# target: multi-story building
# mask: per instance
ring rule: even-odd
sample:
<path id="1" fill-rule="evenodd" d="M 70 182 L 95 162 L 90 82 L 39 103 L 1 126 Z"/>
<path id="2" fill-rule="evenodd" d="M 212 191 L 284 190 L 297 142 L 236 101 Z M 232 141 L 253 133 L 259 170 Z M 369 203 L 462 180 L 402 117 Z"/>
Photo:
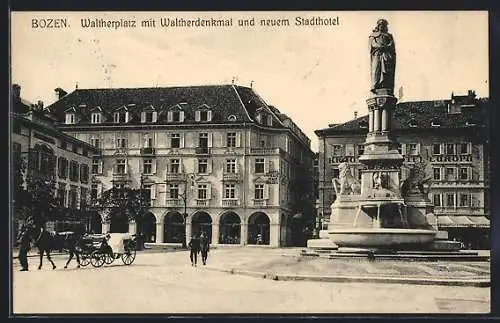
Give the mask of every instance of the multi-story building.
<path id="1" fill-rule="evenodd" d="M 25 187 L 30 180 L 37 179 L 56 183 L 56 193 L 61 206 L 73 210 L 80 210 L 89 203 L 90 183 L 90 169 L 92 160 L 90 156 L 97 153 L 98 149 L 91 145 L 74 138 L 56 129 L 54 120 L 48 112 L 43 110 L 43 103 L 39 102 L 35 105 L 21 98 L 21 87 L 14 83 L 13 88 L 11 126 L 12 124 L 11 140 L 13 161 L 24 159 L 26 163 L 26 170 L 23 175 L 23 183 Z M 49 225 L 54 225 L 53 221 Z"/>
<path id="2" fill-rule="evenodd" d="M 434 205 L 434 213 L 437 217 L 439 229 L 448 231 L 450 238 L 454 238 L 474 247 L 489 248 L 489 220 L 490 216 L 489 183 L 489 163 L 488 100 L 477 98 L 473 90 L 463 97 L 452 94 L 451 99 L 445 100 L 410 102 L 399 103 L 393 113 L 394 138 L 399 144 L 399 150 L 405 158 L 400 175 L 401 181 L 407 177 L 409 167 L 416 162 L 425 162 L 428 177 L 432 180 L 429 196 Z M 329 221 L 330 207 L 336 196 L 332 184 L 332 179 L 339 176 L 338 164 L 345 161 L 350 165 L 353 176 L 359 179 L 361 175 L 359 157 L 363 153 L 365 140 L 368 129 L 368 116 L 363 116 L 341 124 L 332 124 L 328 128 L 315 131 L 319 139 L 319 213 L 325 226 Z"/>
<path id="3" fill-rule="evenodd" d="M 251 88 L 233 85 L 157 88 L 105 89 L 78 89 L 64 96 L 48 108 L 56 115 L 59 129 L 73 137 L 86 142 L 100 149 L 100 154 L 92 157 L 91 180 L 92 195 L 95 199 L 104 191 L 114 187 L 142 188 L 149 191 L 149 213 L 138 223 L 127 223 L 125 218 L 102 224 L 104 229 L 113 232 L 141 232 L 147 241 L 161 243 L 177 243 L 181 241 L 185 214 L 187 237 L 204 230 L 210 236 L 213 244 L 255 244 L 259 242 L 273 246 L 282 246 L 296 244 L 304 239 L 300 237 L 312 202 L 312 153 L 309 139 L 291 119 L 274 107 L 267 105 Z"/>

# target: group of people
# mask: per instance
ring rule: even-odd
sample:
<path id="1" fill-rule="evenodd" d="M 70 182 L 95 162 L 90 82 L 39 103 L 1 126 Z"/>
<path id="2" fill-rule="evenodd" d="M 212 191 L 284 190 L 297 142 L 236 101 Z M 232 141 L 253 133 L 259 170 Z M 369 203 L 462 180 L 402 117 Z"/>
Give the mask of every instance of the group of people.
<path id="1" fill-rule="evenodd" d="M 190 249 L 190 258 L 192 267 L 197 265 L 198 254 L 201 253 L 201 258 L 203 265 L 206 265 L 208 254 L 210 247 L 210 243 L 209 238 L 203 231 L 199 236 L 195 235 L 192 236 L 188 245 Z"/>

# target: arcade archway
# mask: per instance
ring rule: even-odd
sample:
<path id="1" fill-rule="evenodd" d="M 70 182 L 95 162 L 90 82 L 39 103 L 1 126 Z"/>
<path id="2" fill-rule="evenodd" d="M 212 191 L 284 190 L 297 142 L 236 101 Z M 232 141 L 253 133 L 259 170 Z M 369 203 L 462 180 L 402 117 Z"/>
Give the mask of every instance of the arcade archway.
<path id="1" fill-rule="evenodd" d="M 123 213 L 115 212 L 115 213 L 111 215 L 110 222 L 110 232 L 113 233 L 127 233 L 129 230 L 129 226 L 128 217 L 127 215 Z"/>
<path id="2" fill-rule="evenodd" d="M 249 218 L 248 223 L 248 244 L 256 244 L 269 245 L 270 241 L 270 220 L 266 213 L 261 212 L 257 212 L 252 214 Z"/>
<path id="3" fill-rule="evenodd" d="M 141 218 L 136 221 L 137 225 L 137 232 L 141 234 L 143 236 L 144 242 L 155 242 L 156 240 L 156 219 L 154 215 L 149 212 L 146 214 Z"/>
<path id="4" fill-rule="evenodd" d="M 219 243 L 224 244 L 240 244 L 241 238 L 241 221 L 239 216 L 234 212 L 229 212 L 222 215 L 219 222 Z"/>
<path id="5" fill-rule="evenodd" d="M 201 211 L 194 214 L 191 221 L 192 225 L 192 234 L 194 235 L 198 235 L 202 232 L 204 232 L 207 236 L 208 237 L 210 242 L 212 242 L 212 219 L 209 214 L 203 211 Z"/>
<path id="6" fill-rule="evenodd" d="M 184 225 L 182 215 L 178 212 L 169 212 L 165 215 L 164 224 L 164 242 L 169 243 L 182 243 L 184 230 Z"/>

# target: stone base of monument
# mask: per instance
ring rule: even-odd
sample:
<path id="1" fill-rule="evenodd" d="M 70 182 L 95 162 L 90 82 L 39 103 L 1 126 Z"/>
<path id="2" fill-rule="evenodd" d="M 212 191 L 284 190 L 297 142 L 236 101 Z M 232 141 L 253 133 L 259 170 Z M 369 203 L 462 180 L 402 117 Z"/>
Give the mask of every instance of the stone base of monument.
<path id="1" fill-rule="evenodd" d="M 388 250 L 356 248 L 339 248 L 339 249 L 328 254 L 328 259 L 357 259 L 380 260 L 385 260 L 420 261 L 488 261 L 490 256 L 481 256 L 478 252 L 474 251 L 430 250 Z"/>
<path id="2" fill-rule="evenodd" d="M 307 248 L 312 251 L 315 251 L 319 253 L 330 252 L 330 251 L 338 249 L 338 246 L 334 244 L 332 240 L 329 237 L 328 230 L 321 230 L 319 233 L 319 238 L 317 239 L 309 239 L 307 242 Z"/>

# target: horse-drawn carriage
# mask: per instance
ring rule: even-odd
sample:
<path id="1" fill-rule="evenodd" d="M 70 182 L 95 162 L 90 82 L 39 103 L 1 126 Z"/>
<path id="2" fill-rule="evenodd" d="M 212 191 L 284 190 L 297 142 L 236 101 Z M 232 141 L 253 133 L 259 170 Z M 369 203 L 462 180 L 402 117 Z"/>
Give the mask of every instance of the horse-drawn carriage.
<path id="1" fill-rule="evenodd" d="M 107 234 L 88 234 L 82 237 L 80 244 L 80 266 L 86 266 L 90 264 L 95 267 L 100 267 L 104 265 L 113 263 L 115 259 L 121 258 L 122 262 L 126 265 L 132 264 L 136 256 L 136 242 L 134 236 L 127 233 L 111 233 Z"/>

